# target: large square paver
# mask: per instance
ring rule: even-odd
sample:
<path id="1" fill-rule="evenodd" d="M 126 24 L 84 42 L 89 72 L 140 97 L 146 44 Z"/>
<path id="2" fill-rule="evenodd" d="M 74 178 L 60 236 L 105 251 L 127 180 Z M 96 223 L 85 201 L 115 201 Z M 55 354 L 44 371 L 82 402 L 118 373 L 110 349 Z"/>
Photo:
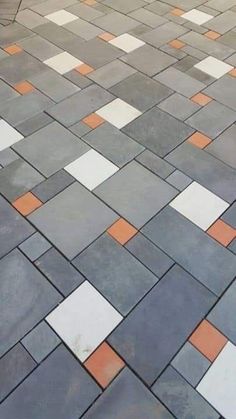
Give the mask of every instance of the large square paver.
<path id="1" fill-rule="evenodd" d="M 30 220 L 57 248 L 69 258 L 73 258 L 88 245 L 101 234 L 118 218 L 115 213 L 95 197 L 81 185 L 78 183 L 74 183 L 31 215 Z"/>
<path id="2" fill-rule="evenodd" d="M 110 343 L 142 379 L 150 386 L 167 365 L 183 344 L 189 335 L 215 302 L 215 296 L 192 277 L 179 267 L 175 266 L 164 277 L 111 335 L 108 339 Z"/>
<path id="3" fill-rule="evenodd" d="M 121 321 L 122 317 L 88 281 L 86 281 L 76 290 L 46 318 L 47 321 L 60 337 L 69 347 L 76 356 L 83 362 L 112 331 Z"/>
<path id="4" fill-rule="evenodd" d="M 0 310 L 1 325 L 0 338 L 0 355 L 2 355 L 29 331 L 61 300 L 61 296 L 55 289 L 21 253 L 17 250 L 13 250 L 12 252 L 3 258 L 0 262 L 0 274 L 1 278 L 0 289 L 2 300 Z"/>
<path id="5" fill-rule="evenodd" d="M 172 199 L 176 196 L 177 192 L 176 190 L 161 179 L 146 169 L 136 162 L 131 162 L 97 188 L 96 187 L 95 193 L 104 201 L 137 228 L 140 228 Z"/>
<path id="6" fill-rule="evenodd" d="M 97 397 L 101 390 L 62 344 L 26 379 L 22 385 L 18 387 L 4 403 L 0 406 L 0 416 L 5 419 L 11 419 L 15 418 L 22 419 L 30 418 L 39 419 L 46 418 L 55 419 L 76 419 L 81 416 L 84 412 Z"/>

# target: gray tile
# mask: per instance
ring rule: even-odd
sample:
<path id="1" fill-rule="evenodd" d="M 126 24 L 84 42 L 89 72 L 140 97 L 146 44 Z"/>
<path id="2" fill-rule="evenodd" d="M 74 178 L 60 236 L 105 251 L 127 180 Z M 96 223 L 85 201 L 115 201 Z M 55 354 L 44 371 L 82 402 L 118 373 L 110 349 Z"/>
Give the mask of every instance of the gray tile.
<path id="1" fill-rule="evenodd" d="M 88 75 L 89 78 L 98 84 L 105 88 L 109 88 L 113 86 L 128 77 L 136 72 L 136 70 L 122 62 L 118 60 L 115 60 L 99 68 Z"/>
<path id="2" fill-rule="evenodd" d="M 14 145 L 14 149 L 24 158 L 32 164 L 40 172 L 47 178 L 83 154 L 88 151 L 89 147 L 64 127 L 56 122 L 54 122 Z"/>
<path id="3" fill-rule="evenodd" d="M 69 31 L 79 36 L 85 40 L 89 40 L 94 38 L 103 32 L 103 30 L 88 22 L 79 18 L 75 20 L 64 25 L 64 28 Z"/>
<path id="4" fill-rule="evenodd" d="M 142 166 L 136 162 L 131 162 L 98 187 L 94 191 L 99 197 L 137 228 L 142 226 L 159 211 L 171 200 L 176 196 L 176 190 Z M 116 194 L 118 190 L 120 194 Z M 129 199 L 132 195 L 132 200 Z"/>
<path id="5" fill-rule="evenodd" d="M 74 183 L 75 179 L 70 175 L 62 169 L 41 183 L 32 190 L 33 194 L 41 201 L 44 203 L 55 196 L 56 195 L 67 187 L 73 183 Z"/>
<path id="6" fill-rule="evenodd" d="M 179 267 L 175 266 L 164 277 L 110 336 L 108 340 L 111 344 L 139 376 L 149 385 L 154 381 L 165 368 L 173 357 L 183 344 L 189 335 L 215 302 L 215 298 L 212 293 L 200 284 L 192 277 Z"/>
<path id="7" fill-rule="evenodd" d="M 38 364 L 39 363 L 55 349 L 59 345 L 60 341 L 58 337 L 50 327 L 43 321 L 38 325 L 28 334 L 23 338 L 22 343 L 27 350 L 35 360 Z"/>
<path id="8" fill-rule="evenodd" d="M 178 170 L 176 170 L 176 171 L 166 178 L 166 181 L 176 188 L 181 191 L 185 189 L 192 181 L 192 179 L 187 176 L 183 173 Z"/>
<path id="9" fill-rule="evenodd" d="M 39 174 L 36 170 L 23 160 L 18 158 L 0 171 L 0 193 L 10 201 L 13 201 L 25 193 L 31 190 L 35 186 L 44 180 L 44 177 Z"/>
<path id="10" fill-rule="evenodd" d="M 78 37 L 74 34 L 68 31 L 61 26 L 59 26 L 53 23 L 54 22 L 50 22 L 45 24 L 44 24 L 34 28 L 34 32 L 36 33 L 56 46 L 62 49 L 67 50 L 68 50 L 68 45 L 69 45 L 73 42 L 77 42 L 78 45 L 80 38 Z"/>
<path id="11" fill-rule="evenodd" d="M 131 371 L 128 368 L 124 369 L 103 394 L 88 411 L 85 415 L 83 419 L 117 419 L 117 412 L 119 412 L 120 417 L 127 419 L 143 419 L 148 413 L 148 419 L 173 419 L 173 416 L 168 411 L 153 395 Z"/>
<path id="12" fill-rule="evenodd" d="M 196 349 L 188 341 L 178 353 L 172 362 L 172 366 L 195 388 L 199 382 L 202 378 L 211 364 L 209 360 L 206 358 Z"/>
<path id="13" fill-rule="evenodd" d="M 14 347 L 4 356 L 0 360 L 0 402 L 33 370 L 36 364 L 21 344 L 18 344 Z"/>
<path id="14" fill-rule="evenodd" d="M 0 285 L 2 298 L 1 311 L 2 326 L 0 334 L 1 338 L 0 351 L 1 356 L 8 350 L 45 316 L 60 302 L 61 296 L 50 284 L 43 276 L 26 258 L 19 250 L 14 250 L 0 261 L 0 274 L 2 279 Z"/>
<path id="15" fill-rule="evenodd" d="M 6 46 L 28 37 L 32 35 L 32 32 L 26 28 L 25 28 L 17 23 L 16 23 L 11 24 L 11 25 L 3 27 L 0 28 L 0 46 Z"/>
<path id="16" fill-rule="evenodd" d="M 31 9 L 38 13 L 42 15 L 46 15 L 65 8 L 73 4 L 74 4 L 74 0 L 47 0 L 49 1 L 41 2 L 43 3 L 37 2 L 37 4 L 32 6 Z"/>
<path id="17" fill-rule="evenodd" d="M 163 157 L 175 148 L 191 135 L 194 132 L 192 128 L 182 122 L 177 120 L 166 113 L 156 108 L 153 108 L 126 126 L 123 130 L 126 134 L 133 138 L 140 143 L 159 156 Z"/>
<path id="18" fill-rule="evenodd" d="M 87 78 L 88 77 L 81 75 L 79 72 L 72 70 L 71 71 L 65 74 L 64 73 L 64 78 L 65 78 L 82 89 L 86 88 L 87 87 L 92 84 L 92 81 Z"/>
<path id="19" fill-rule="evenodd" d="M 1 78 L 8 83 L 12 84 L 12 85 L 22 81 L 22 80 L 26 80 L 30 81 L 30 77 L 41 72 L 45 71 L 47 67 L 42 63 L 24 51 L 20 53 L 8 56 L 7 58 L 1 61 Z"/>
<path id="20" fill-rule="evenodd" d="M 232 94 L 236 87 L 236 81 L 234 77 L 227 76 L 227 75 L 219 79 L 212 84 L 206 89 L 202 92 L 223 104 L 230 107 L 231 108 L 236 111 L 236 100 L 235 95 Z"/>
<path id="21" fill-rule="evenodd" d="M 35 264 L 38 268 L 49 280 L 64 296 L 67 296 L 84 281 L 84 278 L 56 249 L 52 248 L 46 253 L 37 260 Z"/>
<path id="22" fill-rule="evenodd" d="M 19 159 L 18 153 L 17 155 L 11 148 L 7 148 L 5 149 L 0 151 L 0 163 L 2 167 L 4 167 L 8 165 L 18 159 Z"/>
<path id="23" fill-rule="evenodd" d="M 187 98 L 177 93 L 174 93 L 174 94 L 166 99 L 158 105 L 159 108 L 168 113 L 176 118 L 181 120 L 184 121 L 198 110 L 200 109 L 200 106 L 193 102 Z"/>
<path id="24" fill-rule="evenodd" d="M 234 31 L 230 31 L 219 38 L 218 42 L 230 48 L 235 50 L 235 45 L 236 33 Z M 231 58 L 230 56 L 227 60 L 227 63 Z"/>
<path id="25" fill-rule="evenodd" d="M 26 239 L 35 231 L 32 227 L 13 207 L 9 205 L 5 199 L 0 196 L 0 209 L 1 213 L 0 224 L 0 257 L 4 256 L 7 253 Z"/>
<path id="26" fill-rule="evenodd" d="M 38 258 L 44 253 L 51 248 L 51 245 L 40 233 L 36 232 L 19 246 L 20 250 L 33 262 L 34 261 Z"/>
<path id="27" fill-rule="evenodd" d="M 185 43 L 205 53 L 209 56 L 210 55 L 220 60 L 223 60 L 228 57 L 234 53 L 233 49 L 221 44 L 215 40 L 208 39 L 206 36 L 197 33 L 193 31 L 191 31 L 186 34 L 180 37 L 180 40 Z"/>
<path id="28" fill-rule="evenodd" d="M 48 115 L 46 113 L 42 112 L 28 119 L 16 126 L 17 130 L 23 134 L 21 135 L 27 136 L 44 127 L 50 123 L 53 122 L 52 118 Z"/>
<path id="29" fill-rule="evenodd" d="M 97 18 L 103 16 L 103 13 L 98 10 L 97 11 L 95 7 L 91 7 L 85 4 L 81 3 L 76 3 L 66 8 L 67 11 L 87 21 L 92 21 Z"/>
<path id="30" fill-rule="evenodd" d="M 129 16 L 153 28 L 155 28 L 167 22 L 167 19 L 146 9 L 147 8 L 138 8 L 140 9 L 134 11 L 129 14 Z"/>
<path id="31" fill-rule="evenodd" d="M 142 36 L 142 39 L 146 42 L 158 48 L 163 45 L 179 37 L 184 34 L 188 31 L 188 29 L 183 27 L 182 26 L 172 22 L 167 22 L 167 23 L 155 29 L 150 31 Z"/>
<path id="32" fill-rule="evenodd" d="M 144 150 L 144 147 L 129 137 L 113 126 L 108 123 L 104 123 L 99 127 L 94 130 L 91 130 L 88 134 L 83 137 L 83 139 L 88 145 L 92 147 L 102 154 L 108 159 L 118 166 L 121 167 L 128 163 L 140 153 Z"/>
<path id="33" fill-rule="evenodd" d="M 164 403 L 177 418 L 186 419 L 191 418 L 206 419 L 219 419 L 220 415 L 208 404 L 206 400 L 201 397 L 198 392 L 191 387 L 172 367 L 168 367 L 152 388 L 157 397 Z"/>
<path id="34" fill-rule="evenodd" d="M 139 155 L 136 159 L 136 160 L 155 174 L 159 176 L 164 179 L 169 176 L 172 172 L 174 172 L 175 168 L 164 160 L 159 157 L 155 154 L 148 150 L 145 150 L 144 152 Z"/>
<path id="35" fill-rule="evenodd" d="M 223 34 L 229 31 L 235 27 L 236 26 L 235 21 L 236 23 L 236 13 L 233 13 L 235 12 L 229 10 L 215 17 L 205 24 L 206 27 L 221 34 Z"/>
<path id="36" fill-rule="evenodd" d="M 71 97 L 66 99 L 52 107 L 47 111 L 51 116 L 66 126 L 72 125 L 79 121 L 89 114 L 97 110 L 114 99 L 113 95 L 112 95 L 100 87 L 95 85 L 93 85 L 88 87 L 77 93 Z"/>
<path id="37" fill-rule="evenodd" d="M 174 261 L 172 260 L 163 252 L 145 237 L 142 234 L 138 233 L 126 244 L 126 248 L 142 263 L 159 278 L 163 276 L 173 265 Z"/>
<path id="38" fill-rule="evenodd" d="M 149 109 L 169 96 L 172 92 L 171 90 L 159 83 L 140 73 L 136 73 L 122 81 L 110 89 L 111 93 L 125 101 L 137 109 L 143 112 Z"/>
<path id="39" fill-rule="evenodd" d="M 36 27 L 45 23 L 47 23 L 47 19 L 46 19 L 38 14 L 28 9 L 24 9 L 26 10 L 19 11 L 16 16 L 16 21 L 23 26 L 24 26 L 29 29 L 32 29 Z"/>
<path id="40" fill-rule="evenodd" d="M 221 160 L 225 163 L 229 165 L 233 168 L 236 169 L 236 144 L 235 140 L 236 132 L 236 125 L 233 125 L 225 131 L 216 139 L 210 144 L 206 147 L 206 151 Z"/>
<path id="41" fill-rule="evenodd" d="M 236 256 L 236 239 L 235 239 L 229 244 L 228 249 L 231 250 Z"/>
<path id="42" fill-rule="evenodd" d="M 69 258 L 73 258 L 93 241 L 109 227 L 118 218 L 114 212 L 106 206 L 82 186 L 76 182 L 37 210 L 29 217 L 31 222 L 36 225 L 39 230 Z M 96 216 L 99 212 L 99 218 Z"/>
<path id="43" fill-rule="evenodd" d="M 227 223 L 232 226 L 232 227 L 236 229 L 236 203 L 235 203 L 230 207 L 226 211 L 221 218 L 222 219 Z"/>
<path id="44" fill-rule="evenodd" d="M 27 52 L 36 58 L 37 58 L 42 61 L 44 61 L 62 52 L 63 51 L 52 43 L 41 37 L 37 35 L 34 36 L 30 37 L 19 42 L 18 44 Z"/>
<path id="45" fill-rule="evenodd" d="M 108 235 L 104 235 L 97 240 L 76 258 L 73 262 L 78 269 L 113 305 L 121 314 L 126 315 L 155 284 L 159 279 L 150 272 L 136 259 L 125 249 Z"/>
<path id="46" fill-rule="evenodd" d="M 139 8 L 143 6 L 145 6 L 146 3 L 142 0 L 129 0 L 128 4 L 126 0 L 104 0 L 103 3 L 104 4 L 109 7 L 110 7 L 124 14 L 130 13 L 130 12 Z"/>
<path id="47" fill-rule="evenodd" d="M 92 132 L 92 128 L 90 127 L 82 121 L 80 121 L 73 125 L 69 128 L 71 132 L 72 132 L 77 136 L 80 138 L 81 138 L 87 135 L 91 130 Z M 82 139 L 85 140 L 85 138 Z"/>
<path id="48" fill-rule="evenodd" d="M 82 415 L 85 411 L 100 393 L 100 389 L 69 352 L 65 347 L 61 345 L 46 359 L 0 407 L 0 414 L 3 419 L 11 419 L 15 417 L 19 419 L 32 418 L 37 419 L 46 418 L 69 419 L 74 419 Z"/>
<path id="49" fill-rule="evenodd" d="M 19 96 L 19 93 L 17 92 L 6 83 L 2 80 L 0 80 L 0 101 L 1 103 L 5 103 L 7 101 L 15 98 Z"/>
<path id="50" fill-rule="evenodd" d="M 226 249 L 213 240 L 201 230 L 172 208 L 168 206 L 159 214 L 150 221 L 143 229 L 143 234 L 145 235 L 203 284 L 217 295 L 221 295 L 233 279 L 235 274 L 236 264 L 236 260 L 232 254 Z"/>
<path id="51" fill-rule="evenodd" d="M 112 33 L 117 36 L 129 31 L 140 24 L 140 23 L 133 19 L 118 12 L 113 12 L 98 18 L 93 21 L 93 23 L 97 26 L 101 28 L 105 31 Z"/>
<path id="52" fill-rule="evenodd" d="M 200 91 L 204 89 L 205 85 L 191 77 L 187 74 L 182 72 L 175 68 L 171 67 L 155 77 L 155 80 L 157 80 L 161 83 L 167 86 L 177 92 L 187 97 L 191 97 Z"/>

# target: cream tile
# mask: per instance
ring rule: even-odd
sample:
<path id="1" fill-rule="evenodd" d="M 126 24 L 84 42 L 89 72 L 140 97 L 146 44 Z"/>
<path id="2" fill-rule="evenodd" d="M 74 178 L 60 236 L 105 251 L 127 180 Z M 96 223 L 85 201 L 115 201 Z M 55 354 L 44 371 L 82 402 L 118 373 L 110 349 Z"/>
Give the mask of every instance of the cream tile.
<path id="1" fill-rule="evenodd" d="M 193 9 L 189 11 L 180 16 L 189 21 L 198 25 L 201 25 L 207 22 L 213 18 L 214 16 L 208 14 L 196 9 Z"/>
<path id="2" fill-rule="evenodd" d="M 70 71 L 76 67 L 83 64 L 83 62 L 74 57 L 70 54 L 66 52 L 63 52 L 59 54 L 44 61 L 44 63 L 56 71 L 60 74 L 64 74 Z"/>
<path id="3" fill-rule="evenodd" d="M 233 69 L 234 68 L 230 65 L 225 63 L 211 56 L 209 56 L 203 60 L 198 63 L 194 65 L 194 67 L 215 78 L 218 79 Z"/>
<path id="4" fill-rule="evenodd" d="M 104 119 L 109 122 L 116 127 L 120 129 L 135 119 L 142 114 L 141 112 L 127 103 L 120 99 L 115 99 L 115 100 L 106 105 L 97 111 L 96 113 Z"/>
<path id="5" fill-rule="evenodd" d="M 53 13 L 46 15 L 45 17 L 49 20 L 60 26 L 64 25 L 78 19 L 79 18 L 71 13 L 70 13 L 65 10 L 60 10 Z"/>
<path id="6" fill-rule="evenodd" d="M 142 41 L 128 34 L 123 34 L 119 36 L 108 42 L 111 44 L 124 51 L 128 53 L 133 51 L 138 48 L 146 44 Z"/>
<path id="7" fill-rule="evenodd" d="M 0 119 L 0 151 L 4 149 L 9 147 L 20 140 L 24 138 L 23 136 L 4 120 Z"/>

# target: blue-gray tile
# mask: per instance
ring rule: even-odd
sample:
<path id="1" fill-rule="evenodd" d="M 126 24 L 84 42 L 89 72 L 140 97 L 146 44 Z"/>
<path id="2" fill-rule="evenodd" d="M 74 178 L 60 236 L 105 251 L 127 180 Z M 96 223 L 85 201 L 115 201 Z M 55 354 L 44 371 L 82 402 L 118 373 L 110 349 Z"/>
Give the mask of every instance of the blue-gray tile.
<path id="1" fill-rule="evenodd" d="M 39 363 L 51 352 L 58 346 L 61 341 L 51 328 L 43 321 L 32 330 L 29 334 L 25 336 L 21 342 L 36 362 Z"/>
<path id="2" fill-rule="evenodd" d="M 51 248 L 51 245 L 40 233 L 36 232 L 19 246 L 20 250 L 33 262 L 34 261 L 38 258 L 44 253 Z"/>

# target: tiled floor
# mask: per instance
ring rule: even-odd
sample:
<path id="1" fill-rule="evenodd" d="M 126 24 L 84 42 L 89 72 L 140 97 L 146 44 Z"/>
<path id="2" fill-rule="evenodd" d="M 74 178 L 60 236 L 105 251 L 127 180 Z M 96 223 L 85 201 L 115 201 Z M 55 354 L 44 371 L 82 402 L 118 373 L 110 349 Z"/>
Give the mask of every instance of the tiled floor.
<path id="1" fill-rule="evenodd" d="M 236 0 L 22 0 L 15 22 L 11 24 L 18 1 L 4 2 L 4 18 L 0 23 L 0 419 L 236 419 L 236 98 Z"/>

